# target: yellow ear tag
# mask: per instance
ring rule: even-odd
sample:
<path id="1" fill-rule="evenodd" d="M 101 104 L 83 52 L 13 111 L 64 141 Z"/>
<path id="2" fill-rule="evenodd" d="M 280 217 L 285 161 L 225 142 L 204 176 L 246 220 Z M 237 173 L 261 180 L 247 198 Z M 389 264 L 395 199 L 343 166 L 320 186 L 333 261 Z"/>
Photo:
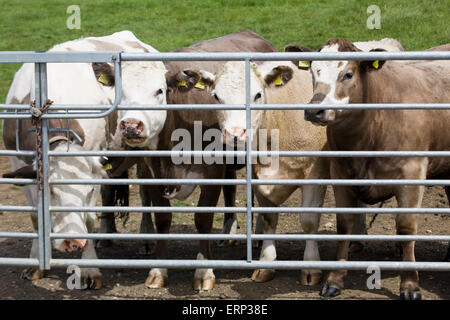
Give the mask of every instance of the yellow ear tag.
<path id="1" fill-rule="evenodd" d="M 195 84 L 195 88 L 202 89 L 200 90 L 205 90 L 205 85 L 202 79 L 201 79 Z"/>
<path id="2" fill-rule="evenodd" d="M 112 169 L 112 165 L 109 163 L 107 163 L 104 165 L 104 169 L 107 170 L 107 171 Z"/>
<path id="3" fill-rule="evenodd" d="M 105 85 L 108 85 L 109 83 L 109 81 L 105 73 L 101 73 L 101 74 L 97 80 L 101 83 Z"/>
<path id="4" fill-rule="evenodd" d="M 273 83 L 277 86 L 282 86 L 282 84 L 281 75 L 278 75 L 276 79 L 275 79 Z"/>
<path id="5" fill-rule="evenodd" d="M 301 68 L 310 68 L 310 62 L 308 61 L 299 61 L 298 63 L 298 67 Z"/>
<path id="6" fill-rule="evenodd" d="M 187 85 L 185 80 L 180 80 L 177 84 L 178 87 L 186 87 Z"/>
<path id="7" fill-rule="evenodd" d="M 375 60 L 372 64 L 375 69 L 378 69 L 379 67 L 379 61 L 377 60 Z"/>

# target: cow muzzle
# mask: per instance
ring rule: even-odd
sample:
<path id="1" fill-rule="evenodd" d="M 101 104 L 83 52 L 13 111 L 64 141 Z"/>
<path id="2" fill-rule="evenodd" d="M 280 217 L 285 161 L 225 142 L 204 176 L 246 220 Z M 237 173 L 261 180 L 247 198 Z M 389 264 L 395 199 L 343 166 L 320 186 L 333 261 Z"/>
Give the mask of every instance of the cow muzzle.
<path id="1" fill-rule="evenodd" d="M 145 141 L 145 137 L 142 135 L 144 130 L 144 124 L 142 121 L 135 119 L 125 119 L 127 120 L 122 120 L 120 123 L 120 130 L 122 137 L 127 141 L 125 142 L 135 144 Z"/>
<path id="2" fill-rule="evenodd" d="M 225 144 L 232 146 L 245 145 L 247 138 L 246 129 L 235 127 L 234 127 L 230 129 L 224 129 L 223 132 L 223 137 Z"/>
<path id="3" fill-rule="evenodd" d="M 88 243 L 88 239 L 64 239 L 61 246 L 62 247 L 62 251 L 69 252 L 83 252 L 86 248 Z"/>
<path id="4" fill-rule="evenodd" d="M 333 110 L 317 109 L 308 109 L 310 110 L 305 110 L 305 120 L 312 122 L 313 124 L 325 126 L 331 121 L 335 120 L 335 111 Z"/>

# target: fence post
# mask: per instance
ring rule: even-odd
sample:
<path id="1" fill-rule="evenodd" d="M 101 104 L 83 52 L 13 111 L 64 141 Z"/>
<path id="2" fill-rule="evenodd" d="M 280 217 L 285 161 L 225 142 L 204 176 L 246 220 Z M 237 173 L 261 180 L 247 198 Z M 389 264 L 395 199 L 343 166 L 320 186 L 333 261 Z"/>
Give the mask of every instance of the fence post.
<path id="1" fill-rule="evenodd" d="M 251 240 L 252 232 L 252 184 L 251 180 L 252 176 L 252 158 L 251 154 L 252 146 L 251 111 L 250 106 L 251 102 L 250 85 L 250 61 L 247 57 L 245 60 L 245 67 L 246 99 L 245 103 L 246 111 L 246 133 L 247 138 L 246 149 L 246 180 L 247 202 L 247 262 L 252 262 L 252 238 Z"/>
<path id="2" fill-rule="evenodd" d="M 39 266 L 41 270 L 46 270 L 50 269 L 51 249 L 50 235 L 51 227 L 51 221 L 49 209 L 50 203 L 48 177 L 48 164 L 49 160 L 48 153 L 49 149 L 48 140 L 48 119 L 41 119 L 42 123 L 42 144 L 43 186 L 43 190 L 39 189 L 39 182 L 37 186 L 38 192 L 38 202 L 37 206 L 38 214 L 38 228 L 39 250 Z M 47 63 L 35 63 L 35 95 L 36 105 L 39 109 L 47 100 Z"/>

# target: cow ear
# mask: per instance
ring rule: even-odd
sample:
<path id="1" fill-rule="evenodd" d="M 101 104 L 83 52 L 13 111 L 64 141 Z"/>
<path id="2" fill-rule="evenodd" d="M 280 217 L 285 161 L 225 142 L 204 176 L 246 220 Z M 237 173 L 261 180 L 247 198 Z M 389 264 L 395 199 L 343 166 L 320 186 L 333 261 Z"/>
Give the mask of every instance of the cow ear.
<path id="1" fill-rule="evenodd" d="M 98 82 L 105 86 L 108 86 L 113 87 L 115 83 L 114 76 L 114 71 L 112 66 L 107 63 L 100 63 L 94 62 L 96 63 L 92 63 L 92 68 L 94 72 L 96 78 Z"/>
<path id="2" fill-rule="evenodd" d="M 289 45 L 285 47 L 284 51 L 287 52 L 311 52 L 314 51 L 310 49 L 302 46 L 294 45 Z M 299 69 L 308 70 L 309 70 L 311 62 L 312 61 L 306 60 L 293 60 L 292 63 L 294 63 Z"/>
<path id="3" fill-rule="evenodd" d="M 194 88 L 201 90 L 205 90 L 208 86 L 209 87 L 214 83 L 215 77 L 212 73 L 206 71 L 200 70 L 182 70 L 167 79 L 167 84 L 170 89 L 185 92 L 189 91 Z"/>
<path id="4" fill-rule="evenodd" d="M 267 86 L 271 86 L 272 84 L 277 87 L 280 87 L 284 85 L 292 79 L 294 70 L 288 66 L 282 65 L 274 68 L 268 73 L 264 76 L 264 81 Z"/>
<path id="5" fill-rule="evenodd" d="M 361 61 L 360 65 L 363 71 L 370 71 L 377 70 L 381 69 L 385 62 L 385 60 L 369 60 L 367 61 Z M 388 51 L 386 50 L 381 48 L 377 48 L 369 51 L 370 52 L 379 52 Z"/>
<path id="6" fill-rule="evenodd" d="M 17 171 L 10 172 L 3 174 L 3 178 L 21 178 L 32 179 L 36 179 L 37 175 L 36 171 L 33 165 L 28 165 L 16 170 Z M 17 184 L 15 185 L 19 185 L 21 184 Z"/>

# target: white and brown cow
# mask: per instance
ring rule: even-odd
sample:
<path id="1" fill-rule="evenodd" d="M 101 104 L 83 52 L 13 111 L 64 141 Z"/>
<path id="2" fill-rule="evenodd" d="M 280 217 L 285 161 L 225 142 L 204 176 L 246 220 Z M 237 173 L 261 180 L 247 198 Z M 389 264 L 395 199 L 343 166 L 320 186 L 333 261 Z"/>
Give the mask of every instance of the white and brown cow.
<path id="1" fill-rule="evenodd" d="M 437 151 L 450 150 L 450 110 L 329 110 L 320 108 L 320 104 L 385 103 L 450 103 L 450 61 L 430 61 L 406 62 L 372 60 L 374 61 L 312 61 L 311 70 L 314 81 L 314 93 L 311 103 L 318 104 L 317 109 L 305 111 L 305 118 L 313 123 L 327 127 L 328 142 L 331 150 L 363 151 L 412 151 L 416 150 Z M 358 158 L 331 158 L 330 174 L 332 179 L 448 179 L 450 175 L 450 159 L 431 157 Z M 420 208 L 425 186 L 334 186 L 334 193 L 337 207 L 355 207 L 360 200 L 370 205 L 395 196 L 399 207 Z M 401 271 L 400 296 L 404 299 L 421 299 L 417 271 Z M 345 270 L 335 270 L 330 272 L 321 291 L 322 295 L 328 297 L 338 295 L 344 286 Z M 415 214 L 397 214 L 396 219 L 397 234 L 415 235 L 417 231 L 417 219 Z M 323 52 L 360 52 L 350 41 L 343 39 L 331 39 L 318 51 Z M 343 234 L 350 234 L 354 232 L 355 216 L 350 214 L 337 214 L 337 232 Z M 415 261 L 414 248 L 414 241 L 404 241 L 402 245 L 403 261 Z M 343 261 L 348 259 L 348 241 L 338 241 L 336 260 Z M 449 187 L 445 189 L 449 196 Z M 305 51 L 299 47 L 297 51 Z"/>
<path id="2" fill-rule="evenodd" d="M 326 133 L 324 129 L 313 125 L 304 120 L 302 110 L 251 110 L 252 128 L 252 141 L 257 141 L 256 148 L 260 150 L 319 150 L 326 149 Z M 309 102 L 312 96 L 312 80 L 309 71 L 298 68 L 289 61 L 268 62 L 251 64 L 250 77 L 250 96 L 252 104 L 297 104 Z M 254 176 L 259 179 L 325 179 L 329 177 L 329 163 L 326 158 L 296 157 L 266 159 L 253 165 Z M 214 75 L 204 70 L 188 70 L 192 73 L 197 73 L 210 88 L 211 94 L 219 104 L 245 104 L 245 66 L 243 62 L 228 62 Z M 267 185 L 259 185 L 252 188 L 261 206 L 275 207 L 282 205 L 296 189 L 302 187 L 302 207 L 315 207 L 322 206 L 327 186 Z M 217 114 L 225 143 L 233 145 L 237 142 L 245 142 L 247 138 L 245 111 L 218 110 Z M 320 214 L 301 214 L 300 218 L 303 229 L 306 233 L 318 233 Z M 394 39 L 384 39 L 380 41 L 361 42 L 362 48 L 370 48 L 376 44 L 381 45 L 392 51 L 402 50 L 401 45 Z M 321 278 L 321 270 L 301 270 L 301 284 L 312 285 L 319 283 Z M 271 261 L 276 259 L 275 240 L 264 240 L 260 260 Z M 307 240 L 303 260 L 320 260 L 317 241 Z M 279 214 L 263 214 L 264 233 L 275 233 Z M 252 276 L 253 281 L 262 282 L 272 280 L 275 270 L 262 269 L 254 272 Z M 365 232 L 365 219 L 362 215 L 358 227 L 361 233 Z M 267 134 L 267 145 L 259 140 Z M 274 140 L 275 136 L 277 140 L 276 145 L 271 145 Z M 267 131 L 261 136 L 263 130 Z"/>
<path id="3" fill-rule="evenodd" d="M 183 71 L 189 69 L 202 68 L 214 73 L 224 63 L 219 61 L 203 62 L 190 62 L 172 61 L 165 63 L 167 70 L 167 82 L 169 89 L 167 99 L 170 104 L 214 104 L 214 100 L 204 87 L 198 84 L 200 79 L 197 74 L 191 74 Z M 196 123 L 201 123 L 200 134 L 202 138 L 209 129 L 219 129 L 218 123 L 215 111 L 209 110 L 172 110 L 167 113 L 165 126 L 160 135 L 158 150 L 171 150 L 179 142 L 172 135 L 176 129 L 183 130 L 192 138 L 191 150 L 195 149 L 198 142 L 203 150 L 208 143 L 203 141 L 194 141 L 196 136 Z M 196 43 L 188 47 L 175 50 L 175 52 L 235 52 L 242 51 L 265 52 L 272 52 L 277 50 L 271 43 L 248 29 L 221 37 Z M 219 179 L 236 177 L 233 169 L 223 164 L 216 163 L 208 164 L 203 161 L 197 163 L 175 165 L 170 158 L 159 158 L 157 165 L 153 164 L 154 172 L 158 172 L 161 178 L 183 179 L 188 178 L 198 178 Z M 196 269 L 194 277 L 194 290 L 209 290 L 214 287 L 215 277 L 212 269 Z M 201 194 L 197 206 L 216 206 L 220 195 L 221 186 L 212 186 L 200 185 Z M 166 186 L 164 191 L 166 199 L 183 199 L 189 196 L 195 189 L 196 185 L 178 185 L 174 186 Z M 161 268 L 152 268 L 145 284 L 152 288 L 161 288 L 167 280 L 167 269 Z M 212 228 L 213 213 L 195 213 L 195 224 L 199 233 L 210 233 Z M 171 214 L 159 213 L 154 215 L 157 233 L 168 233 L 171 222 Z M 201 240 L 197 259 L 212 259 L 210 241 Z M 166 240 L 158 240 L 156 247 L 156 254 L 158 258 L 163 259 L 167 258 L 167 248 L 168 244 Z M 234 207 L 234 193 L 228 190 L 228 196 L 224 187 L 225 205 Z"/>
<path id="4" fill-rule="evenodd" d="M 111 65 L 104 63 L 56 63 L 47 65 L 48 85 L 48 96 L 56 104 L 111 104 L 114 99 L 114 80 Z M 166 69 L 162 63 L 154 62 L 122 62 L 122 79 L 123 95 L 121 103 L 128 104 L 165 103 L 166 82 L 165 77 Z M 67 42 L 55 46 L 48 51 L 115 51 L 138 52 L 155 52 L 156 50 L 140 41 L 129 31 L 122 31 L 103 37 L 90 37 Z M 102 119 L 83 119 L 71 121 L 70 127 L 76 131 L 83 139 L 81 145 L 69 143 L 70 150 L 99 150 L 107 147 L 110 133 L 117 127 L 108 128 L 113 120 Z M 60 178 L 98 178 L 103 172 L 98 160 L 87 157 L 62 157 L 50 159 L 49 167 L 49 179 Z M 51 206 L 90 206 L 96 204 L 98 187 L 86 185 L 69 186 L 65 185 L 51 186 Z M 8 94 L 6 104 L 28 104 L 34 100 L 34 64 L 24 64 L 16 74 Z M 52 232 L 67 232 L 84 234 L 92 231 L 95 215 L 91 213 L 52 213 Z M 140 142 L 152 144 L 163 127 L 166 116 L 166 111 L 151 111 L 140 116 L 151 124 L 142 128 L 144 139 Z M 83 251 L 82 258 L 96 258 L 95 250 L 91 240 L 54 240 L 55 249 L 66 251 Z M 31 127 L 30 120 L 19 120 L 20 149 L 35 150 L 35 134 L 27 130 Z M 9 149 L 15 149 L 15 120 L 5 120 L 3 128 L 5 146 Z M 91 280 L 91 287 L 101 288 L 101 274 L 97 268 L 83 269 L 83 277 Z M 22 167 L 32 165 L 32 159 L 27 159 L 12 157 L 13 170 L 23 173 Z M 24 186 L 23 190 L 30 205 L 36 205 L 37 189 L 31 186 Z M 68 141 L 56 136 L 51 146 L 57 150 L 66 150 Z M 57 128 L 66 128 L 66 121 L 51 120 L 50 126 Z M 125 121 L 134 115 L 127 111 L 120 111 L 118 117 Z M 28 278 L 35 279 L 43 276 L 43 271 L 39 271 L 25 274 Z M 31 252 L 32 258 L 37 256 L 37 240 L 34 240 Z M 36 227 L 36 217 L 32 216 L 33 226 Z M 117 129 L 123 130 L 118 122 Z M 16 176 L 13 173 L 7 176 Z"/>

